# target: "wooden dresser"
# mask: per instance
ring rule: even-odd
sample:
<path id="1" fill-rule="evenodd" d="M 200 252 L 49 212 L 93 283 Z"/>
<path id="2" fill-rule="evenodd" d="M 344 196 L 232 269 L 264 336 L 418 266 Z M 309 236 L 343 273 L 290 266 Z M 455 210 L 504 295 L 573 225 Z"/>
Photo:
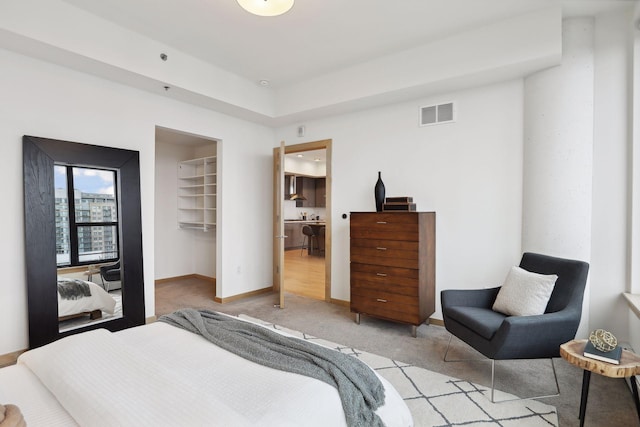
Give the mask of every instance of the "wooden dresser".
<path id="1" fill-rule="evenodd" d="M 435 310 L 435 212 L 352 212 L 350 222 L 350 238 L 351 312 L 356 313 L 356 322 L 360 323 L 360 314 L 365 314 L 381 318 L 413 325 L 412 333 L 415 338 L 417 326 L 425 322 Z"/>

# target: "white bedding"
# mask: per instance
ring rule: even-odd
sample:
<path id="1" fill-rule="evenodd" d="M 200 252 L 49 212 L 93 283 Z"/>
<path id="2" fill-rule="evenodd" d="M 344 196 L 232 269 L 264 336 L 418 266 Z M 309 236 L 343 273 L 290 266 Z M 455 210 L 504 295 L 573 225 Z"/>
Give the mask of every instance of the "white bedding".
<path id="1" fill-rule="evenodd" d="M 69 415 L 81 425 L 96 426 L 124 425 L 145 426 L 179 425 L 184 426 L 214 425 L 227 426 L 346 426 L 341 404 L 337 391 L 326 383 L 296 374 L 279 371 L 253 363 L 217 347 L 199 336 L 164 323 L 159 322 L 114 333 L 98 330 L 75 335 L 20 355 L 17 368 L 32 372 L 33 380 L 42 382 L 50 396 L 55 396 L 67 413 L 59 419 L 63 426 Z M 386 390 L 385 405 L 377 411 L 387 426 L 412 426 L 412 418 L 407 406 L 390 384 L 382 378 Z M 29 426 L 45 425 L 30 417 L 31 403 L 19 404 Z M 0 392 L 0 401 L 11 404 L 11 396 Z M 3 368 L 0 372 L 0 391 L 5 385 Z"/>
<path id="2" fill-rule="evenodd" d="M 58 317 L 62 317 L 96 310 L 100 310 L 110 314 L 114 314 L 116 302 L 103 288 L 95 283 L 87 281 L 81 281 L 89 286 L 91 296 L 87 297 L 83 297 L 76 299 L 62 299 L 59 293 L 57 294 L 58 302 Z M 64 278 L 58 278 L 58 281 L 65 280 Z M 79 280 L 77 279 L 69 279 L 72 280 Z"/>
<path id="3" fill-rule="evenodd" d="M 0 369 L 0 402 L 14 404 L 19 407 L 29 427 L 37 426 L 59 427 L 78 426 L 74 420 L 50 392 L 46 389 L 35 375 L 26 367 L 22 365 L 15 365 Z"/>

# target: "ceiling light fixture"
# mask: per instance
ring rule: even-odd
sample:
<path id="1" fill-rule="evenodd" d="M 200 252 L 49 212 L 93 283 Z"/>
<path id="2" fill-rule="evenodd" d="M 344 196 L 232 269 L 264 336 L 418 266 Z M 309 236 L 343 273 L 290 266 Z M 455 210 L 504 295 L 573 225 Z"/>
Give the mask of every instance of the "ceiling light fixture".
<path id="1" fill-rule="evenodd" d="M 291 9 L 294 4 L 294 0 L 237 0 L 237 3 L 244 9 L 253 14 L 260 16 L 277 16 L 285 13 Z"/>

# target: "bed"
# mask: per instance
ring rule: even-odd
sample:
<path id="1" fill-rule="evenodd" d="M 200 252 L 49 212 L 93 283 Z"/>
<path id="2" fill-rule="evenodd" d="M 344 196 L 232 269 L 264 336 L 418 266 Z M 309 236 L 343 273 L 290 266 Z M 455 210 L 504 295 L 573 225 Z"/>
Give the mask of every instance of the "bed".
<path id="1" fill-rule="evenodd" d="M 58 320 L 61 321 L 87 315 L 93 320 L 102 317 L 102 311 L 110 314 L 114 314 L 116 303 L 115 299 L 108 294 L 102 287 L 93 282 L 72 278 L 58 277 L 57 282 Z"/>
<path id="2" fill-rule="evenodd" d="M 264 366 L 247 360 L 211 343 L 204 337 L 163 322 L 149 324 L 113 333 L 100 329 L 70 336 L 22 354 L 15 365 L 0 369 L 0 403 L 15 404 L 21 409 L 28 426 L 128 426 L 201 426 L 347 426 L 338 391 L 334 387 L 313 378 Z M 375 412 L 387 427 L 413 426 L 412 417 L 405 403 L 390 383 L 378 376 L 384 388 L 384 403 Z"/>

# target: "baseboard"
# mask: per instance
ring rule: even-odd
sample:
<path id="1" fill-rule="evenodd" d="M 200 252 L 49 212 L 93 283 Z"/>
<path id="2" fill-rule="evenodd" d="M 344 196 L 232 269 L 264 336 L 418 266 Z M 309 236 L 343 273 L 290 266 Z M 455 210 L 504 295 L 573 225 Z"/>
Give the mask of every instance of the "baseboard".
<path id="1" fill-rule="evenodd" d="M 194 274 L 193 277 L 204 280 L 208 281 L 215 285 L 216 283 L 216 278 L 214 277 L 207 276 L 198 274 Z"/>
<path id="2" fill-rule="evenodd" d="M 16 363 L 18 356 L 28 350 L 24 349 L 26 350 L 21 350 L 10 353 L 4 354 L 5 355 L 0 355 L 0 368 L 7 366 L 13 365 Z"/>
<path id="3" fill-rule="evenodd" d="M 214 284 L 216 283 L 216 279 L 217 278 L 198 274 L 186 274 L 188 275 L 184 275 L 166 278 L 160 279 L 155 279 L 154 284 L 160 284 L 173 281 L 185 279 L 196 278 L 212 282 Z"/>
<path id="4" fill-rule="evenodd" d="M 214 301 L 218 303 L 223 304 L 245 298 L 263 294 L 273 292 L 273 287 L 269 287 L 263 288 L 245 293 L 239 294 L 224 298 L 221 298 L 217 296 L 214 297 Z"/>
<path id="5" fill-rule="evenodd" d="M 148 324 L 153 323 L 157 320 L 157 316 L 153 315 L 155 316 L 152 316 L 145 318 L 145 324 Z"/>
<path id="6" fill-rule="evenodd" d="M 350 301 L 342 300 L 331 298 L 329 302 L 336 305 L 341 306 L 343 306 L 349 308 L 350 306 Z"/>
<path id="7" fill-rule="evenodd" d="M 440 319 L 429 318 L 427 322 L 427 323 L 431 325 L 444 326 L 444 321 Z"/>

